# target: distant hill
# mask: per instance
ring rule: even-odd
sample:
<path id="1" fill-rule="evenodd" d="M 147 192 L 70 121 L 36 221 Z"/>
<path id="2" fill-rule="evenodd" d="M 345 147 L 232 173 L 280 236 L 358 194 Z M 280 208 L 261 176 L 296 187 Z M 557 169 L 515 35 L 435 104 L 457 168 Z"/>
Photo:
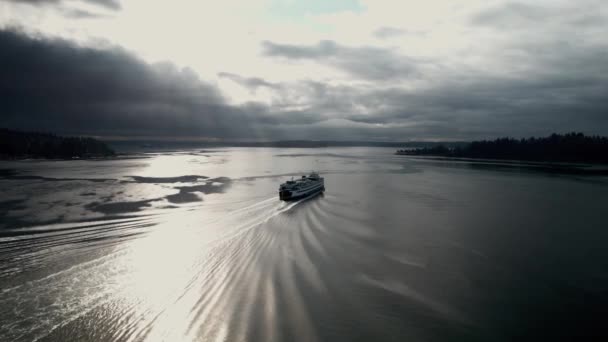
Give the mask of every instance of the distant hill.
<path id="1" fill-rule="evenodd" d="M 531 161 L 554 162 L 590 163 L 603 163 L 608 164 L 608 137 L 594 136 L 586 136 L 582 133 L 572 132 L 564 135 L 556 134 L 542 138 L 527 138 L 522 139 L 504 138 L 488 141 L 474 141 L 463 146 L 451 147 L 442 145 L 406 150 L 399 150 L 396 154 L 409 155 L 419 155 L 452 157 L 469 158 L 502 159 Z"/>
<path id="2" fill-rule="evenodd" d="M 5 159 L 28 158 L 58 158 L 62 159 L 81 158 L 103 157 L 115 155 L 114 151 L 101 141 L 92 138 L 82 137 L 64 137 L 47 133 L 25 132 L 6 129 L 0 129 L 0 158 Z"/>

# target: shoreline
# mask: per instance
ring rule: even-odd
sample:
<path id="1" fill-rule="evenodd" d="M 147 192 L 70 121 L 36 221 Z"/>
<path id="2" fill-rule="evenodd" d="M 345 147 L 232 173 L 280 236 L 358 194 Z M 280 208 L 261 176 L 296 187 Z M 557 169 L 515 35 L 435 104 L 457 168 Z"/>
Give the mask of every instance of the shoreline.
<path id="1" fill-rule="evenodd" d="M 395 155 L 404 156 L 426 160 L 457 162 L 464 162 L 477 167 L 487 167 L 511 169 L 525 169 L 549 173 L 587 175 L 608 176 L 608 164 L 596 163 L 572 163 L 544 161 L 504 159 L 475 158 L 471 157 L 451 157 L 431 155 L 419 155 L 396 152 Z"/>

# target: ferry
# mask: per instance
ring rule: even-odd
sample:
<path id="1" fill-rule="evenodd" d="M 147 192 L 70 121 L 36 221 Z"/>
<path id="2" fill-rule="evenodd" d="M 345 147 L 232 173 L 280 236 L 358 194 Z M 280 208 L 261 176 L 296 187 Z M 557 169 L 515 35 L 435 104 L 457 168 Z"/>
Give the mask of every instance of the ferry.
<path id="1" fill-rule="evenodd" d="M 325 191 L 324 182 L 324 178 L 320 177 L 318 173 L 314 172 L 307 176 L 303 175 L 300 179 L 287 181 L 279 186 L 279 199 L 285 201 L 298 199 L 317 193 Z"/>

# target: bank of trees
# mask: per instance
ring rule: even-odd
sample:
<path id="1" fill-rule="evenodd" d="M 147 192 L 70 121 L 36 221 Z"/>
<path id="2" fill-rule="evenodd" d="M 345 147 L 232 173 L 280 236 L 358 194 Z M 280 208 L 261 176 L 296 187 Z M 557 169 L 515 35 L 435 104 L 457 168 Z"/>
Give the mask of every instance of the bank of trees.
<path id="1" fill-rule="evenodd" d="M 529 161 L 566 162 L 601 163 L 608 163 L 608 137 L 594 136 L 586 136 L 582 133 L 572 133 L 564 134 L 553 134 L 547 137 L 537 138 L 533 137 L 520 139 L 502 138 L 491 140 L 474 141 L 461 147 L 450 148 L 442 145 L 434 147 L 409 150 L 399 150 L 397 154 L 416 155 L 427 155 L 451 157 L 524 160 Z"/>
<path id="2" fill-rule="evenodd" d="M 46 133 L 24 132 L 5 129 L 0 129 L 0 157 L 7 158 L 84 158 L 114 156 L 114 151 L 103 142 L 93 138 L 83 137 L 64 137 Z"/>

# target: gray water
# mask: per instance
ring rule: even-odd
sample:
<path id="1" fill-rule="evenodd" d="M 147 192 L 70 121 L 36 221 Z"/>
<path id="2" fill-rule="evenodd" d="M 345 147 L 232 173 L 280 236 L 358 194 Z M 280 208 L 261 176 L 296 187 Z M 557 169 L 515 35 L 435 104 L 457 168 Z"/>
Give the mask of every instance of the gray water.
<path id="1" fill-rule="evenodd" d="M 506 341 L 533 338 L 545 340 L 606 334 L 603 325 L 608 314 L 608 178 L 545 174 L 530 168 L 395 156 L 390 148 L 280 149 L 242 149 L 232 148 L 155 153 L 113 160 L 0 162 L 0 341 Z M 279 183 L 314 169 L 325 177 L 326 193 L 298 202 L 279 202 L 277 191 Z"/>

